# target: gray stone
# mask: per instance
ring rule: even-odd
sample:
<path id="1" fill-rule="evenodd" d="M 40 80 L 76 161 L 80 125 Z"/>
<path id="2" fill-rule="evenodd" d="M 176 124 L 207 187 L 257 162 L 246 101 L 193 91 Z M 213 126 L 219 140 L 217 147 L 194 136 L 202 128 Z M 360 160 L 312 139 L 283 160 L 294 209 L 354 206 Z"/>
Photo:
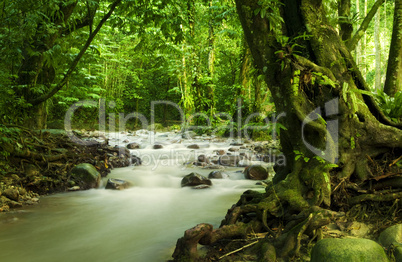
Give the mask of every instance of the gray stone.
<path id="1" fill-rule="evenodd" d="M 187 148 L 192 149 L 199 149 L 200 148 L 199 145 L 195 144 L 191 144 L 193 145 L 188 145 Z"/>
<path id="2" fill-rule="evenodd" d="M 68 191 L 79 191 L 81 188 L 78 186 L 75 186 L 68 188 Z"/>
<path id="3" fill-rule="evenodd" d="M 95 188 L 98 187 L 100 182 L 101 176 L 94 166 L 88 163 L 83 163 L 74 167 L 70 172 L 72 180 L 73 180 L 83 189 Z"/>
<path id="4" fill-rule="evenodd" d="M 246 179 L 257 180 L 263 180 L 267 179 L 269 175 L 267 169 L 264 167 L 260 165 L 254 165 L 247 167 L 244 171 L 245 177 Z"/>
<path id="5" fill-rule="evenodd" d="M 141 146 L 137 143 L 134 142 L 132 143 L 127 144 L 126 148 L 127 147 L 129 149 L 139 149 L 140 147 Z"/>
<path id="6" fill-rule="evenodd" d="M 125 181 L 126 180 L 116 179 L 111 178 L 109 179 L 108 180 L 105 189 L 122 190 L 128 188 L 130 186 L 129 182 Z"/>
<path id="7" fill-rule="evenodd" d="M 317 242 L 315 246 L 313 247 L 311 257 L 311 262 L 323 262 L 321 261 L 330 262 L 359 262 L 366 261 L 387 262 L 389 261 L 382 247 L 374 241 L 367 239 L 347 239 L 330 238 L 326 239 L 323 239 Z"/>
<path id="8" fill-rule="evenodd" d="M 219 171 L 213 171 L 209 173 L 208 178 L 213 179 L 226 179 L 230 177 L 225 173 L 220 171 Z"/>
<path id="9" fill-rule="evenodd" d="M 199 163 L 200 162 L 204 162 L 209 163 L 209 161 L 208 157 L 204 154 L 200 155 L 197 157 Z"/>
<path id="10" fill-rule="evenodd" d="M 235 152 L 239 151 L 240 148 L 238 147 L 231 147 L 227 150 L 231 152 Z"/>
<path id="11" fill-rule="evenodd" d="M 395 261 L 402 261 L 402 224 L 398 224 L 385 229 L 380 235 L 378 241 L 384 248 L 388 249 L 392 246 L 394 251 L 393 253 L 395 258 Z"/>
<path id="12" fill-rule="evenodd" d="M 181 186 L 184 187 L 188 186 L 192 187 L 200 185 L 208 185 L 208 186 L 212 185 L 212 184 L 211 180 L 197 173 L 194 173 L 194 172 L 187 175 L 183 178 L 181 182 Z"/>

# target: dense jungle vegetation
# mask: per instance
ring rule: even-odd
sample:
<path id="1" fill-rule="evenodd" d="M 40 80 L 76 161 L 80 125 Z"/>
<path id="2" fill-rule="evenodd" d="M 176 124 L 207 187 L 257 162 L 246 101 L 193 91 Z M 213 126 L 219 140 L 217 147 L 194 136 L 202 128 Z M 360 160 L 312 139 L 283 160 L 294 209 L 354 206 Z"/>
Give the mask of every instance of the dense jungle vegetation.
<path id="1" fill-rule="evenodd" d="M 266 260 L 289 259 L 299 255 L 301 235 L 315 236 L 321 227 L 353 210 L 358 213 L 370 209 L 391 206 L 401 197 L 402 113 L 402 0 L 340 0 L 336 1 L 292 0 L 179 1 L 169 0 L 148 1 L 136 0 L 103 1 L 99 0 L 1 0 L 0 5 L 0 111 L 1 155 L 6 160 L 14 155 L 28 159 L 33 154 L 21 153 L 23 143 L 17 130 L 54 128 L 63 130 L 66 111 L 78 101 L 92 100 L 75 111 L 72 126 L 76 129 L 99 129 L 99 110 L 106 108 L 106 116 L 122 114 L 113 121 L 118 122 L 133 111 L 144 115 L 150 123 L 154 112 L 155 122 L 162 126 L 179 128 L 183 123 L 178 109 L 166 103 L 151 110 L 153 101 L 167 101 L 179 105 L 192 125 L 207 125 L 206 115 L 213 127 L 230 123 L 239 130 L 239 118 L 251 125 L 265 125 L 264 117 L 284 112 L 276 127 L 280 137 L 281 148 L 287 159 L 287 165 L 275 167 L 276 175 L 264 194 L 249 192 L 229 211 L 220 228 L 214 230 L 209 224 L 202 224 L 188 231 L 178 242 L 174 256 L 175 260 L 188 261 L 198 259 L 197 244 L 212 245 L 225 238 L 244 237 L 251 231 L 269 234 L 260 244 L 258 254 Z M 133 118 L 125 126 L 130 129 L 142 128 L 138 120 Z M 255 139 L 269 139 L 269 128 L 254 135 Z M 401 215 L 399 207 L 388 222 Z M 9 174 L 7 165 L 3 165 L 3 174 Z"/>

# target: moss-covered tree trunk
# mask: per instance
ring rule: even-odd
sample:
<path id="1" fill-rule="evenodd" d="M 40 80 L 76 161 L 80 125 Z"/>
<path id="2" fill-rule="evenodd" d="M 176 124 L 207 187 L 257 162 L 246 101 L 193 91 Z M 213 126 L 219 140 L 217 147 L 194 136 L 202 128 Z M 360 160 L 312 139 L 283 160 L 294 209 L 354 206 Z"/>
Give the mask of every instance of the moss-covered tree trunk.
<path id="1" fill-rule="evenodd" d="M 236 0 L 237 9 L 255 64 L 265 75 L 265 79 L 273 97 L 277 110 L 287 115 L 279 120 L 288 129 L 281 131 L 281 145 L 286 158 L 286 165 L 275 166 L 276 174 L 273 184 L 268 185 L 265 195 L 247 191 L 241 199 L 228 213 L 220 228 L 214 230 L 207 226 L 200 225 L 185 232 L 184 236 L 178 243 L 174 256 L 175 260 L 186 260 L 189 256 L 194 260 L 197 256 L 193 243 L 211 244 L 223 238 L 242 237 L 251 232 L 268 232 L 268 237 L 261 241 L 259 252 L 260 257 L 267 261 L 274 261 L 278 257 L 286 259 L 298 254 L 302 234 L 312 235 L 315 230 L 344 214 L 340 208 L 334 208 L 333 199 L 348 202 L 344 196 L 335 195 L 333 191 L 340 183 L 347 184 L 351 182 L 361 183 L 377 174 L 370 169 L 371 162 L 389 152 L 400 154 L 402 146 L 402 131 L 384 119 L 370 97 L 362 97 L 361 92 L 368 89 L 350 53 L 338 33 L 327 21 L 322 1 L 310 0 L 284 0 L 280 11 L 285 23 L 283 28 L 274 28 L 278 25 L 270 25 L 270 14 L 275 8 L 267 10 L 265 17 L 254 11 L 262 8 L 257 0 Z M 280 33 L 290 38 L 286 43 Z M 284 230 L 271 230 L 282 225 Z M 296 37 L 305 33 L 308 37 Z"/>
<path id="2" fill-rule="evenodd" d="M 391 43 L 389 55 L 387 71 L 384 89 L 384 92 L 393 97 L 397 91 L 402 91 L 402 0 L 396 0 L 395 2 L 394 17 L 392 38 Z"/>

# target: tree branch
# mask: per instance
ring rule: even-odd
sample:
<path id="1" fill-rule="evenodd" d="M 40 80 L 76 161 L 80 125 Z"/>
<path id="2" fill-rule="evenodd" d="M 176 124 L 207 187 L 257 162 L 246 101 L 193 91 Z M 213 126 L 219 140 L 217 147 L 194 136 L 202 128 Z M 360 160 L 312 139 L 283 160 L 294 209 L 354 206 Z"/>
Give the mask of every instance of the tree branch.
<path id="1" fill-rule="evenodd" d="M 374 4 L 369 12 L 363 21 L 361 25 L 351 39 L 347 42 L 347 46 L 350 51 L 354 50 L 356 47 L 359 41 L 362 37 L 367 29 L 371 21 L 375 15 L 380 6 L 386 1 L 384 0 L 377 0 Z"/>
<path id="2" fill-rule="evenodd" d="M 85 44 L 81 49 L 80 51 L 71 64 L 67 72 L 64 76 L 62 80 L 52 89 L 47 93 L 39 97 L 29 101 L 27 101 L 33 105 L 37 105 L 45 101 L 50 98 L 54 95 L 60 90 L 62 89 L 75 69 L 77 65 L 82 57 L 103 25 L 108 19 L 112 14 L 117 6 L 121 3 L 122 0 L 116 0 L 110 7 L 109 11 L 102 19 L 99 23 L 94 31 L 89 37 Z"/>

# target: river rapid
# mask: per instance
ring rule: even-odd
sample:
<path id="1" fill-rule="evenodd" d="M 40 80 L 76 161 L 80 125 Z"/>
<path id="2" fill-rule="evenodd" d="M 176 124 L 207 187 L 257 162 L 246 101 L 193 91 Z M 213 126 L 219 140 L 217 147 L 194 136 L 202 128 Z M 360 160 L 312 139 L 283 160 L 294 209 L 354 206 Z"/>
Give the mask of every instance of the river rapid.
<path id="1" fill-rule="evenodd" d="M 165 261 L 171 258 L 177 239 L 183 236 L 184 231 L 200 223 L 208 223 L 218 227 L 226 212 L 238 200 L 240 195 L 248 189 L 265 190 L 262 186 L 256 185 L 256 181 L 244 179 L 243 171 L 245 167 L 226 167 L 222 170 L 229 175 L 229 179 L 212 179 L 212 187 L 205 189 L 182 188 L 180 184 L 182 177 L 192 172 L 196 172 L 207 177 L 212 169 L 190 165 L 201 154 L 216 156 L 216 150 L 229 150 L 234 140 L 209 137 L 199 137 L 184 139 L 178 134 L 173 132 L 159 133 L 151 136 L 146 130 L 132 134 L 109 134 L 109 142 L 112 146 L 117 145 L 124 146 L 135 141 L 141 148 L 129 151 L 142 159 L 143 165 L 115 169 L 102 181 L 102 185 L 97 189 L 57 194 L 41 197 L 38 205 L 24 207 L 8 213 L 0 214 L 0 261 L 6 262 L 39 261 Z M 120 191 L 104 189 L 107 178 L 119 178 L 130 182 L 132 187 Z M 243 148 L 233 154 L 247 153 L 247 149 Z M 153 149 L 154 144 L 162 144 L 162 149 Z M 197 144 L 200 149 L 191 149 L 187 146 Z M 252 163 L 264 163 L 258 161 Z"/>

